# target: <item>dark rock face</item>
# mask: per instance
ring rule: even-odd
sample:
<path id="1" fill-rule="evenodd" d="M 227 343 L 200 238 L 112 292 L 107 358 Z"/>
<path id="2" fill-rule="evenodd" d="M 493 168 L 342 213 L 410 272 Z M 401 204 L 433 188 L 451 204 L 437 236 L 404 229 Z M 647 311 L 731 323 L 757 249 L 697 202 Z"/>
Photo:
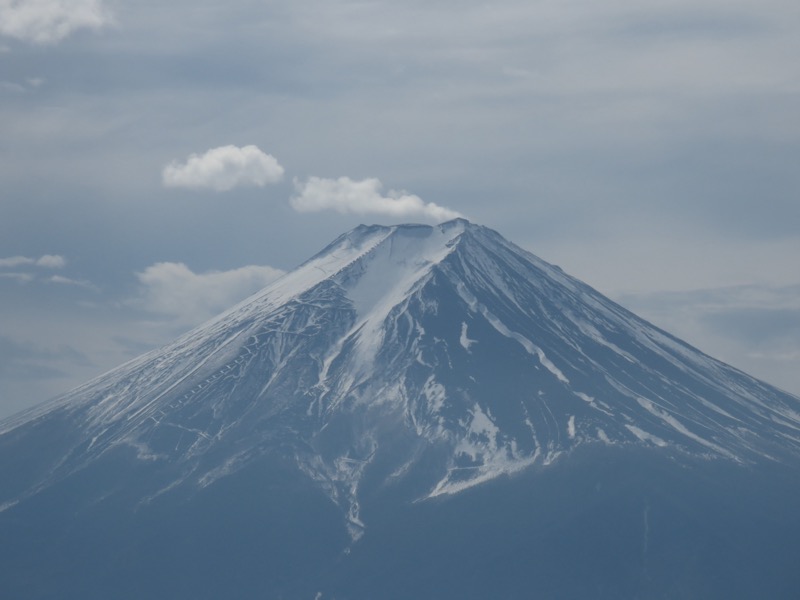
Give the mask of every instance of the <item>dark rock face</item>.
<path id="1" fill-rule="evenodd" d="M 44 406 L 0 423 L 0 580 L 9 597 L 30 598 L 521 598 L 793 598 L 800 587 L 800 518 L 794 508 L 800 495 L 800 400 L 721 363 L 661 331 L 490 230 L 459 220 L 438 226 L 358 227 L 257 295 L 164 348 L 141 357 Z"/>

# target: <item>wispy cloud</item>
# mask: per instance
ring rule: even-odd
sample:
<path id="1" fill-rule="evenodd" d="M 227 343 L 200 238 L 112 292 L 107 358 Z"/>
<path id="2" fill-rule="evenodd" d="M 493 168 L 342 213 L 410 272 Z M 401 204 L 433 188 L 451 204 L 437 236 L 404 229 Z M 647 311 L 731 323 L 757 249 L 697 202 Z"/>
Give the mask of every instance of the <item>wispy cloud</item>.
<path id="1" fill-rule="evenodd" d="M 63 268 L 66 264 L 66 259 L 60 255 L 44 255 L 38 258 L 22 256 L 16 256 L 5 258 L 0 258 L 0 269 L 15 268 L 26 266 L 35 266 L 43 268 L 58 269 Z"/>
<path id="2" fill-rule="evenodd" d="M 63 0 L 0 0 L 0 34 L 26 42 L 43 45 L 58 43 L 76 31 L 82 29 L 98 30 L 112 23 L 112 16 L 100 0 L 71 0 L 67 2 Z"/>
<path id="3" fill-rule="evenodd" d="M 98 291 L 98 287 L 90 282 L 83 280 L 79 280 L 59 275 L 53 275 L 47 279 L 48 282 L 61 285 L 75 286 L 94 291 Z"/>
<path id="4" fill-rule="evenodd" d="M 161 262 L 148 267 L 136 275 L 141 285 L 140 296 L 131 304 L 149 312 L 174 319 L 177 325 L 195 325 L 209 318 L 251 295 L 282 275 L 283 271 L 267 266 L 252 265 L 226 271 L 212 271 L 204 273 L 194 273 L 185 263 L 173 262 Z"/>
<path id="5" fill-rule="evenodd" d="M 191 154 L 184 163 L 174 162 L 164 168 L 162 175 L 164 186 L 196 189 L 212 189 L 218 191 L 227 191 L 239 186 L 255 186 L 262 187 L 270 183 L 275 183 L 281 180 L 285 170 L 273 156 L 265 153 L 254 145 L 239 147 L 232 145 L 227 145 L 208 150 L 203 154 Z"/>
<path id="6" fill-rule="evenodd" d="M 293 208 L 300 212 L 316 212 L 326 210 L 332 210 L 344 214 L 350 213 L 359 214 L 378 214 L 398 218 L 421 218 L 439 221 L 444 221 L 462 216 L 458 212 L 430 202 L 426 203 L 420 197 L 403 191 L 390 190 L 383 196 L 381 192 L 382 184 L 377 178 L 369 178 L 359 181 L 344 177 L 329 179 L 312 176 L 305 182 L 294 179 L 296 193 L 290 201 Z"/>
<path id="7" fill-rule="evenodd" d="M 81 279 L 77 279 L 59 274 L 48 275 L 46 271 L 59 270 L 65 268 L 67 264 L 66 258 L 60 255 L 45 254 L 37 258 L 19 255 L 0 259 L 0 279 L 14 280 L 21 284 L 26 284 L 32 282 L 40 282 L 79 287 L 98 292 L 98 287 L 88 281 Z"/>
<path id="8" fill-rule="evenodd" d="M 28 283 L 34 280 L 34 276 L 28 273 L 9 272 L 0 272 L 0 279 L 9 279 L 14 280 L 20 283 Z"/>

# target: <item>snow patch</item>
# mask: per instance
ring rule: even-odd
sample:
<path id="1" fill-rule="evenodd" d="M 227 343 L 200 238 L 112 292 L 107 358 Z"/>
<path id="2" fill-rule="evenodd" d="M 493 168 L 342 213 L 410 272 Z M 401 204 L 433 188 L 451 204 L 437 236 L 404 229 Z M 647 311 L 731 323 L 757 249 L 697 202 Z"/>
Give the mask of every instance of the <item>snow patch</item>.
<path id="1" fill-rule="evenodd" d="M 426 381 L 423 387 L 422 392 L 426 399 L 430 414 L 438 414 L 443 407 L 446 399 L 446 391 L 444 386 L 435 381 L 433 374 Z"/>
<path id="2" fill-rule="evenodd" d="M 456 479 L 452 477 L 460 470 L 455 468 L 449 469 L 447 475 L 440 481 L 436 485 L 427 498 L 433 498 L 445 495 L 453 495 L 501 476 L 515 474 L 535 464 L 539 456 L 538 452 L 531 457 L 515 460 L 498 460 L 491 464 L 474 469 L 475 474 L 467 479 Z"/>
<path id="3" fill-rule="evenodd" d="M 228 459 L 221 465 L 209 471 L 198 481 L 198 485 L 202 488 L 205 488 L 221 478 L 229 475 L 237 471 L 239 466 L 247 457 L 244 453 L 239 453 Z"/>
<path id="4" fill-rule="evenodd" d="M 731 458 L 735 458 L 733 454 L 713 443 L 692 432 L 677 419 L 672 415 L 657 407 L 652 401 L 639 397 L 637 400 L 639 404 L 649 412 L 657 417 L 676 431 L 700 444 L 705 446 L 724 456 Z"/>
<path id="5" fill-rule="evenodd" d="M 511 330 L 485 306 L 479 302 L 463 285 L 459 285 L 457 289 L 462 298 L 472 310 L 480 313 L 492 326 L 497 331 L 504 336 L 517 341 L 528 353 L 537 357 L 540 363 L 560 381 L 569 385 L 569 381 L 566 377 L 549 359 L 545 354 L 544 351 L 524 336 Z"/>
<path id="6" fill-rule="evenodd" d="M 456 228 L 444 230 L 436 229 L 425 230 L 426 236 L 397 233 L 397 228 L 392 228 L 397 234 L 387 238 L 374 246 L 359 259 L 364 265 L 353 279 L 348 278 L 340 282 L 356 310 L 359 319 L 367 320 L 373 312 L 380 321 L 390 309 L 403 301 L 407 296 L 410 288 L 423 277 L 433 264 L 437 264 L 456 248 L 450 242 L 461 233 L 462 229 Z"/>
<path id="7" fill-rule="evenodd" d="M 472 461 L 482 460 L 484 456 L 488 457 L 496 453 L 498 449 L 498 437 L 500 430 L 497 426 L 477 403 L 470 412 L 471 416 L 466 434 L 455 448 L 456 454 L 462 454 L 470 457 Z"/>
<path id="8" fill-rule="evenodd" d="M 638 427 L 629 424 L 625 424 L 625 427 L 639 439 L 642 441 L 650 443 L 660 447 L 666 447 L 668 444 L 662 439 L 643 430 Z"/>
<path id="9" fill-rule="evenodd" d="M 540 363 L 560 381 L 569 385 L 569 381 L 566 377 L 548 358 L 542 349 L 520 334 L 512 331 L 496 317 L 492 314 L 486 308 L 482 306 L 480 311 L 483 315 L 496 330 L 503 335 L 518 342 L 529 354 L 534 355 L 538 358 Z"/>
<path id="10" fill-rule="evenodd" d="M 353 366 L 364 373 L 372 367 L 374 358 L 384 340 L 386 319 L 394 308 L 406 302 L 415 289 L 424 284 L 432 268 L 453 252 L 456 246 L 452 243 L 463 231 L 463 223 L 460 227 L 440 228 L 413 228 L 409 230 L 396 227 L 390 229 L 393 234 L 381 240 L 354 261 L 353 267 L 333 278 L 344 290 L 356 312 L 356 322 L 346 337 L 357 335 L 357 364 Z"/>
<path id="11" fill-rule="evenodd" d="M 459 341 L 461 345 L 467 352 L 471 352 L 470 347 L 478 342 L 474 340 L 468 338 L 467 331 L 468 333 L 468 327 L 466 322 L 462 322 L 461 332 Z"/>
<path id="12" fill-rule="evenodd" d="M 465 435 L 454 448 L 454 458 L 461 456 L 469 458 L 473 465 L 469 466 L 455 466 L 451 463 L 445 476 L 435 485 L 428 498 L 444 495 L 452 495 L 500 476 L 516 473 L 536 463 L 540 456 L 539 448 L 531 455 L 520 455 L 515 439 L 505 444 L 501 443 L 502 433 L 488 411 L 485 411 L 476 403 L 470 412 L 471 417 Z"/>

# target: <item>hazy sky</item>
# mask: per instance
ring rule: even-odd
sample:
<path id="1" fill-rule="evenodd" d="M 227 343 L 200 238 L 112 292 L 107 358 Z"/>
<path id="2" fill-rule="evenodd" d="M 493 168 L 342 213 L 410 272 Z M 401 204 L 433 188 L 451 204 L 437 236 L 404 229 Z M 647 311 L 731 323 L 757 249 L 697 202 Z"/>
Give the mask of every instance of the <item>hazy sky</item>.
<path id="1" fill-rule="evenodd" d="M 800 7 L 798 0 L 535 0 L 394 2 L 322 0 L 264 1 L 0 0 L 0 416 L 63 392 L 200 322 L 259 288 L 358 223 L 435 222 L 459 214 L 492 228 L 703 350 L 796 394 L 800 394 Z"/>

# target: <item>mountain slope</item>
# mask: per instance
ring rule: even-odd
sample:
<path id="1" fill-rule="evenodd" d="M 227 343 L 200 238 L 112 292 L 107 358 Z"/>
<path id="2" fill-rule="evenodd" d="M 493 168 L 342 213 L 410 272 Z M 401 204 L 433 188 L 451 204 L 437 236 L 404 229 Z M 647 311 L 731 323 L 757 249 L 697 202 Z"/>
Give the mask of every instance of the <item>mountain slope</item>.
<path id="1" fill-rule="evenodd" d="M 324 515 L 309 538 L 352 550 L 351 569 L 371 558 L 358 552 L 386 538 L 370 529 L 399 534 L 390 524 L 401 514 L 415 522 L 438 505 L 465 506 L 510 474 L 517 493 L 530 498 L 532 474 L 588 456 L 654 457 L 619 460 L 621 464 L 650 464 L 656 472 L 663 462 L 745 473 L 757 467 L 792 473 L 800 463 L 800 401 L 711 358 L 631 314 L 592 289 L 485 228 L 458 219 L 438 226 L 357 227 L 255 296 L 162 349 L 147 354 L 54 401 L 0 423 L 0 517 L 23 522 L 43 507 L 94 521 L 97 507 L 106 507 L 119 523 L 159 514 L 201 515 L 212 500 L 222 509 L 245 491 L 264 504 L 240 510 L 259 523 L 302 522 L 309 511 Z M 335 589 L 338 577 L 323 577 L 319 565 L 296 580 L 324 580 Z M 655 489 L 647 477 L 634 487 L 640 491 Z M 319 564 L 334 564 L 322 551 Z M 365 586 L 366 598 L 381 591 Z M 55 509 L 67 497 L 73 504 Z"/>

